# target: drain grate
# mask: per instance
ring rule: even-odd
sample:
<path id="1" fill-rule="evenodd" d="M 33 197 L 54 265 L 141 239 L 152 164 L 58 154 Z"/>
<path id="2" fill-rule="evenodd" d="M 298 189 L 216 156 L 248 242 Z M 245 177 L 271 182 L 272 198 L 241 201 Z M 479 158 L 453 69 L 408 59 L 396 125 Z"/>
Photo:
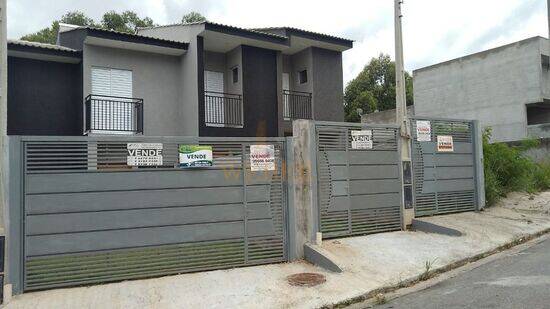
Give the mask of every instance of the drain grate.
<path id="1" fill-rule="evenodd" d="M 291 275 L 287 277 L 287 280 L 291 286 L 298 286 L 311 287 L 322 284 L 322 283 L 326 282 L 326 279 L 324 275 L 315 273 L 300 273 L 292 275 Z"/>

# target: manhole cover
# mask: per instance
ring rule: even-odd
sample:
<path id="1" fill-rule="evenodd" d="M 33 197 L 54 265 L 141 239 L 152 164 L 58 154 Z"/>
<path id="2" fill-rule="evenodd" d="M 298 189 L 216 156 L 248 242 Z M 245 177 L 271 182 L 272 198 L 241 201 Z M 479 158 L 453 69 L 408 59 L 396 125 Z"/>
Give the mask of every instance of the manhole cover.
<path id="1" fill-rule="evenodd" d="M 323 283 L 327 281 L 324 275 L 315 273 L 299 273 L 297 274 L 291 275 L 287 277 L 287 281 L 288 281 L 290 285 L 297 286 L 301 286 L 310 287 L 318 285 Z"/>

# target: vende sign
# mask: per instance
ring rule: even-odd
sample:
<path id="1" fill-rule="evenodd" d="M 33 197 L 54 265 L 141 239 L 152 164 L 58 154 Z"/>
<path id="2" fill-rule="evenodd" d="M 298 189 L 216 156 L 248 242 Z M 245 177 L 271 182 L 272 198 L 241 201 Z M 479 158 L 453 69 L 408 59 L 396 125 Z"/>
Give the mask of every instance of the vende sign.
<path id="1" fill-rule="evenodd" d="M 127 143 L 127 166 L 161 166 L 163 163 L 163 143 Z"/>
<path id="2" fill-rule="evenodd" d="M 250 145 L 250 161 L 251 171 L 275 171 L 275 156 L 274 145 Z"/>
<path id="3" fill-rule="evenodd" d="M 437 136 L 437 151 L 440 152 L 454 152 L 454 148 L 453 137 L 451 136 L 445 136 L 439 135 L 441 136 Z"/>
<path id="4" fill-rule="evenodd" d="M 416 125 L 417 141 L 423 141 L 430 142 L 431 140 L 431 125 L 430 121 L 422 121 L 418 120 L 420 121 L 416 121 Z"/>

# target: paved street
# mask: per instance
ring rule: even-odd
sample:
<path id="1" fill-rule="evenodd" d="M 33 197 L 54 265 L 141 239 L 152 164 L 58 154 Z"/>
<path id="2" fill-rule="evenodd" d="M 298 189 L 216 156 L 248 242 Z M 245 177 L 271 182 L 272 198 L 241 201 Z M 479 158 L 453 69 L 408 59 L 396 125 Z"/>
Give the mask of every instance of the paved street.
<path id="1" fill-rule="evenodd" d="M 550 239 L 518 253 L 507 255 L 499 259 L 440 283 L 428 289 L 407 295 L 375 308 L 522 308 L 550 308 Z"/>

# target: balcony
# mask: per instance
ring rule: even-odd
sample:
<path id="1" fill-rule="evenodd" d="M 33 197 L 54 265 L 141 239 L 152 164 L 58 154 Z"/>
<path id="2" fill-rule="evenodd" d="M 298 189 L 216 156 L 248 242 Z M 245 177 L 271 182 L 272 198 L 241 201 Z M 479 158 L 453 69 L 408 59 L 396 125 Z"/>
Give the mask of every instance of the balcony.
<path id="1" fill-rule="evenodd" d="M 85 100 L 85 134 L 91 133 L 106 134 L 143 134 L 143 99 L 122 97 L 108 96 L 88 95 Z"/>
<path id="2" fill-rule="evenodd" d="M 205 123 L 207 126 L 218 127 L 243 127 L 243 112 L 242 95 L 209 91 L 205 93 Z"/>
<path id="3" fill-rule="evenodd" d="M 304 119 L 312 119 L 312 94 L 307 92 L 283 90 L 283 106 L 284 104 L 283 116 L 285 120 Z"/>

